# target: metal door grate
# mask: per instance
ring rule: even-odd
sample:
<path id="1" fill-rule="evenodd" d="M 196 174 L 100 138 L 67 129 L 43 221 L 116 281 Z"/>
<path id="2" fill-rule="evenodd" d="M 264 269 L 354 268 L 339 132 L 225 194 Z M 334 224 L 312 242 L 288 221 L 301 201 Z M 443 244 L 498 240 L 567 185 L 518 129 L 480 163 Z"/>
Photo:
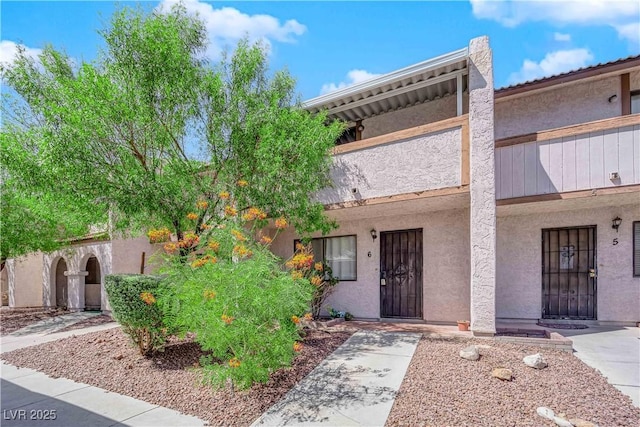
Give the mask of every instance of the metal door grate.
<path id="1" fill-rule="evenodd" d="M 564 318 L 569 319 L 595 320 L 597 312 L 596 296 L 597 284 L 597 272 L 596 261 L 597 257 L 596 226 L 545 229 L 542 230 L 542 289 L 543 293 L 542 310 L 542 317 L 554 319 Z"/>

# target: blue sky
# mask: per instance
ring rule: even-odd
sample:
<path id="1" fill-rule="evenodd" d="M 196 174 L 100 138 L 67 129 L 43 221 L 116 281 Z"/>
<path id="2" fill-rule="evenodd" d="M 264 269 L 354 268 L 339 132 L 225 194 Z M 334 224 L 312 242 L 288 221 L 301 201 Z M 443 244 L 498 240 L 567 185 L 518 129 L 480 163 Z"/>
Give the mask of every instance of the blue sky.
<path id="1" fill-rule="evenodd" d="M 411 2 L 210 2 L 187 0 L 187 7 L 201 16 L 206 23 L 211 43 L 209 55 L 214 62 L 226 46 L 231 46 L 245 34 L 266 41 L 270 47 L 271 68 L 287 67 L 298 80 L 298 90 L 304 100 L 338 88 L 467 46 L 470 38 L 488 34 L 493 49 L 495 85 L 499 87 L 640 53 L 640 2 L 607 0 L 563 1 L 488 1 L 482 0 L 437 2 L 433 1 Z M 102 43 L 97 31 L 107 23 L 117 4 L 103 1 L 43 2 L 5 0 L 1 2 L 0 62 L 10 62 L 15 50 L 15 43 L 24 44 L 34 56 L 47 42 L 64 50 L 75 59 L 93 61 Z M 174 0 L 140 2 L 147 9 L 168 7 Z M 134 5 L 128 1 L 119 5 Z"/>

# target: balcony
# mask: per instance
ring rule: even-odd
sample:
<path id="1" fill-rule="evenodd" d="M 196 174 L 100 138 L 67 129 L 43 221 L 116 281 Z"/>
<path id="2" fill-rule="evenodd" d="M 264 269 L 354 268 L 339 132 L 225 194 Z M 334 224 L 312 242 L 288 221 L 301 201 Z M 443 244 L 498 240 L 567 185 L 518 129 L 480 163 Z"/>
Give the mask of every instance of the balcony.
<path id="1" fill-rule="evenodd" d="M 333 187 L 322 190 L 316 197 L 329 208 L 356 206 L 384 201 L 407 200 L 414 198 L 464 192 L 468 190 L 469 176 L 469 147 L 468 114 L 358 141 L 333 148 L 334 162 L 331 172 Z"/>
<path id="2" fill-rule="evenodd" d="M 515 203 L 521 198 L 532 196 L 550 195 L 587 190 L 614 188 L 621 192 L 635 190 L 634 185 L 640 184 L 640 114 L 612 118 L 509 138 L 496 141 L 496 199 Z"/>

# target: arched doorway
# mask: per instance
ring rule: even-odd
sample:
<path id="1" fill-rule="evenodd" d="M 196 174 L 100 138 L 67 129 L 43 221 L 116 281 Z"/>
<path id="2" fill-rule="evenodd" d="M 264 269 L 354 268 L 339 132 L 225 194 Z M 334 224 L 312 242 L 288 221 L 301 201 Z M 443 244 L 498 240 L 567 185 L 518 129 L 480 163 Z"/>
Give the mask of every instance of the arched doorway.
<path id="1" fill-rule="evenodd" d="M 62 308 L 66 309 L 68 305 L 68 278 L 64 274 L 67 270 L 67 265 L 64 259 L 62 258 L 57 262 L 56 269 L 55 281 L 56 291 L 56 306 Z"/>
<path id="2" fill-rule="evenodd" d="M 89 273 L 85 278 L 85 310 L 101 310 L 101 279 L 100 264 L 95 256 L 91 256 L 87 261 L 85 270 Z"/>

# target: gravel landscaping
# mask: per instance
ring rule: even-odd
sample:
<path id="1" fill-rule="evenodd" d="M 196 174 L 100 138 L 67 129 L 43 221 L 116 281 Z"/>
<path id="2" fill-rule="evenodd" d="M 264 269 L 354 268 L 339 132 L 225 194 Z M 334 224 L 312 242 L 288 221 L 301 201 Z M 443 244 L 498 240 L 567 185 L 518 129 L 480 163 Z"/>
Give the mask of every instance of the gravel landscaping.
<path id="1" fill-rule="evenodd" d="M 305 376 L 350 336 L 347 332 L 337 332 L 312 331 L 305 337 L 303 349 L 295 359 L 292 367 L 274 372 L 268 383 L 254 386 L 249 390 L 240 392 L 228 390 L 214 391 L 209 387 L 200 385 L 197 365 L 202 353 L 197 344 L 189 340 L 173 340 L 164 352 L 148 359 L 140 356 L 119 328 L 78 336 L 2 354 L 0 358 L 13 365 L 35 369 L 54 377 L 63 377 L 99 387 L 173 409 L 208 421 L 211 425 L 240 426 L 249 425 L 271 406 L 282 398 L 288 390 Z"/>
<path id="2" fill-rule="evenodd" d="M 60 309 L 36 308 L 2 308 L 0 311 L 0 335 L 6 335 L 16 331 L 22 328 L 38 322 L 45 319 L 70 313 L 68 311 Z"/>
<path id="3" fill-rule="evenodd" d="M 607 383 L 604 377 L 569 353 L 560 351 L 481 339 L 443 339 L 423 338 L 417 348 L 387 422 L 387 426 L 556 426 L 553 422 L 536 415 L 536 409 L 541 406 L 549 407 L 557 414 L 565 414 L 567 419 L 584 419 L 602 427 L 623 426 L 640 426 L 640 409 L 634 407 L 629 398 Z M 522 361 L 523 356 L 542 352 L 548 367 L 539 370 L 528 367 Z M 489 348 L 480 348 L 480 359 L 476 361 L 462 359 L 458 352 L 469 345 L 490 346 Z M 504 381 L 491 377 L 492 370 L 497 367 L 512 369 L 513 381 Z"/>

